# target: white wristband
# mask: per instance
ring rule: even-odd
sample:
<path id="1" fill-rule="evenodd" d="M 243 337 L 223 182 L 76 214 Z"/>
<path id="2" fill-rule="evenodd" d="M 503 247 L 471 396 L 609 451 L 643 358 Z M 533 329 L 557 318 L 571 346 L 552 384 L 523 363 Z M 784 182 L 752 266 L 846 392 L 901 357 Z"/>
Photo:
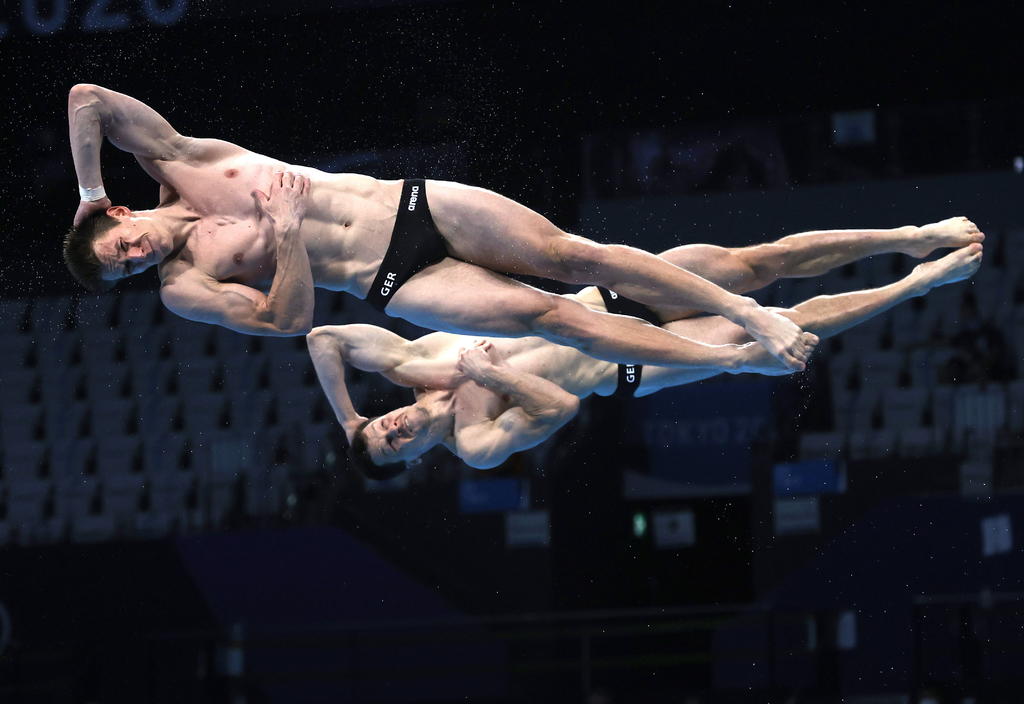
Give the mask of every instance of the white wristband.
<path id="1" fill-rule="evenodd" d="M 100 200 L 106 197 L 106 195 L 103 185 L 92 188 L 87 188 L 79 186 L 80 197 L 82 201 L 91 202 Z"/>

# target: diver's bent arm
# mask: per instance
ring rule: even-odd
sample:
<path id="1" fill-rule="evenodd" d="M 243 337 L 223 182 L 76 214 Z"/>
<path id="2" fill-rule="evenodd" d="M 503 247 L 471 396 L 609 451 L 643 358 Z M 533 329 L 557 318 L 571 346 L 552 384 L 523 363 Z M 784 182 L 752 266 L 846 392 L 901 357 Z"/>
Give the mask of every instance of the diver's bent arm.
<path id="1" fill-rule="evenodd" d="M 221 282 L 192 270 L 166 280 L 160 292 L 161 299 L 168 309 L 186 319 L 223 326 L 240 333 L 264 336 L 291 336 L 304 335 L 310 330 L 313 310 L 311 294 L 307 310 L 286 310 L 284 315 L 276 309 L 271 297 L 254 288 L 238 284 Z"/>
<path id="2" fill-rule="evenodd" d="M 139 158 L 154 161 L 172 161 L 182 159 L 193 161 L 211 161 L 246 152 L 242 147 L 222 140 L 192 138 L 178 133 L 163 116 L 146 104 L 130 96 L 92 84 L 75 84 L 69 92 L 68 109 L 70 140 L 76 173 L 81 186 L 92 188 L 103 185 L 100 164 L 100 150 L 103 136 L 121 150 L 129 152 Z"/>
<path id="3" fill-rule="evenodd" d="M 533 447 L 542 442 L 575 416 L 579 408 L 579 399 L 552 382 L 541 377 L 501 364 L 491 364 L 482 352 L 475 350 L 464 354 L 459 368 L 475 382 L 496 393 L 508 396 L 514 405 L 493 421 L 462 425 L 456 414 L 455 439 L 457 455 L 470 466 L 483 469 L 498 466 L 514 453 Z"/>
<path id="4" fill-rule="evenodd" d="M 463 367 L 463 371 L 472 379 L 482 386 L 496 393 L 509 396 L 514 404 L 521 407 L 526 414 L 539 418 L 548 418 L 560 425 L 578 413 L 579 399 L 556 384 L 539 376 L 519 370 L 504 364 L 482 364 Z"/>
<path id="5" fill-rule="evenodd" d="M 304 242 L 299 238 L 299 230 L 304 214 L 309 185 L 308 178 L 280 172 L 275 175 L 269 196 L 257 190 L 253 193 L 259 215 L 258 225 L 277 240 L 276 268 L 269 292 L 265 296 L 261 291 L 244 285 L 221 282 L 195 268 L 171 262 L 161 288 L 161 298 L 169 309 L 188 319 L 221 325 L 240 332 L 259 335 L 293 336 L 306 334 L 311 330 L 314 306 L 314 285 L 310 264 Z"/>
<path id="6" fill-rule="evenodd" d="M 350 443 L 356 429 L 366 418 L 354 408 L 346 383 L 346 366 L 339 337 L 336 333 L 347 326 L 322 326 L 312 330 L 306 337 L 308 349 L 319 381 L 339 423 L 345 431 Z"/>
<path id="7" fill-rule="evenodd" d="M 314 307 L 314 283 L 305 244 L 299 236 L 309 185 L 307 178 L 281 172 L 276 174 L 268 196 L 259 191 L 253 192 L 259 216 L 258 225 L 277 241 L 276 268 L 269 292 L 265 295 L 261 291 L 244 285 L 221 282 L 195 268 L 174 261 L 168 265 L 161 289 L 161 298 L 168 308 L 187 319 L 221 325 L 242 333 L 273 336 L 289 336 L 304 335 L 311 330 Z"/>
<path id="8" fill-rule="evenodd" d="M 315 348 L 323 355 L 330 354 L 362 371 L 387 374 L 407 361 L 411 354 L 410 341 L 386 329 L 367 324 L 320 325 L 307 334 L 307 342 L 311 352 Z"/>
<path id="9" fill-rule="evenodd" d="M 68 113 L 70 140 L 75 168 L 80 185 L 91 188 L 101 186 L 100 149 L 104 136 L 120 149 L 151 160 L 173 160 L 180 157 L 188 141 L 151 107 L 129 96 L 91 84 L 77 84 L 70 89 L 68 100 Z"/>
<path id="10" fill-rule="evenodd" d="M 360 370 L 380 373 L 392 382 L 401 386 L 437 389 L 450 389 L 463 378 L 456 369 L 453 358 L 433 355 L 424 351 L 416 341 L 410 341 L 390 331 L 373 325 L 359 324 L 335 326 L 319 326 L 310 335 L 331 339 L 347 362 Z"/>
<path id="11" fill-rule="evenodd" d="M 497 419 L 459 428 L 457 415 L 455 437 L 456 454 L 469 466 L 479 469 L 488 469 L 498 466 L 515 453 L 534 447 L 547 439 L 572 418 L 576 412 L 554 412 L 537 415 L 528 414 L 523 407 L 519 406 L 505 411 Z M 578 399 L 574 395 L 575 405 L 578 409 Z"/>

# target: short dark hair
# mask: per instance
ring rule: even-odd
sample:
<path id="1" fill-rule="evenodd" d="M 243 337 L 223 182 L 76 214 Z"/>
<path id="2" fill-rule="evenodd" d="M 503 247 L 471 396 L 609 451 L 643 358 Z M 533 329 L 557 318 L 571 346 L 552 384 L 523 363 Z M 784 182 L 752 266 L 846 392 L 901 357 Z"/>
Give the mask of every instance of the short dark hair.
<path id="1" fill-rule="evenodd" d="M 63 249 L 64 260 L 70 272 L 80 284 L 90 291 L 96 293 L 110 290 L 116 282 L 102 279 L 102 266 L 92 246 L 97 238 L 117 225 L 119 221 L 102 210 L 90 214 L 78 225 L 71 228 L 64 238 Z"/>
<path id="2" fill-rule="evenodd" d="M 368 424 L 380 416 L 376 416 L 366 420 L 359 425 L 353 434 L 353 438 L 348 450 L 349 465 L 355 469 L 366 478 L 376 481 L 384 481 L 394 478 L 403 472 L 406 468 L 404 460 L 377 465 L 370 456 L 364 430 Z"/>

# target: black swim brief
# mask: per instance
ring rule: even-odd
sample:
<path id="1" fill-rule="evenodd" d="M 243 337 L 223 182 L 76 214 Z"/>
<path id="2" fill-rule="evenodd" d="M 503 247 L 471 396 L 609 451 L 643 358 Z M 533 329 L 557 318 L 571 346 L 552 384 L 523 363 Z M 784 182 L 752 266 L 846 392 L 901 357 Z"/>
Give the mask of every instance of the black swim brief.
<path id="1" fill-rule="evenodd" d="M 628 315 L 643 319 L 652 324 L 660 326 L 661 322 L 659 317 L 653 310 L 642 304 L 622 296 L 608 289 L 597 287 L 604 301 L 607 312 L 615 314 Z M 642 365 L 634 364 L 618 364 L 618 382 L 614 396 L 620 398 L 631 398 L 641 383 Z"/>
<path id="2" fill-rule="evenodd" d="M 449 255 L 444 242 L 434 223 L 427 203 L 424 179 L 405 179 L 398 211 L 389 246 L 365 300 L 379 310 L 384 311 L 393 294 L 413 276 L 425 268 L 440 261 Z"/>

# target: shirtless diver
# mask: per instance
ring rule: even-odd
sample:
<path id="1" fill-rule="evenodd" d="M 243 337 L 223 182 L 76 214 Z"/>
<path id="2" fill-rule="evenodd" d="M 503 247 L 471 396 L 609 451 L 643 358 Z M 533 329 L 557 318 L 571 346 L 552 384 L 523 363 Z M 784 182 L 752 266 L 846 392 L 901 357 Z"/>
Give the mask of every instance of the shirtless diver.
<path id="1" fill-rule="evenodd" d="M 493 468 L 513 454 L 541 443 L 576 414 L 580 399 L 592 395 L 642 396 L 726 372 L 787 373 L 762 350 L 753 346 L 743 329 L 719 316 L 687 318 L 664 323 L 669 330 L 724 350 L 732 360 L 684 369 L 607 363 L 538 338 L 474 340 L 463 336 L 435 332 L 411 342 L 383 329 L 367 325 L 324 326 L 315 329 L 306 337 L 318 377 L 348 438 L 352 463 L 371 478 L 386 478 L 400 472 L 406 462 L 441 443 L 473 468 Z M 732 250 L 706 245 L 680 246 L 661 255 L 731 289 L 746 293 L 781 278 L 817 275 L 856 256 L 857 246 L 835 238 L 799 234 L 768 245 Z M 827 338 L 875 316 L 912 297 L 924 295 L 933 288 L 971 277 L 980 265 L 984 247 L 975 242 L 934 261 L 919 264 L 906 278 L 881 288 L 813 298 L 781 313 L 821 338 Z M 365 371 L 379 372 L 394 383 L 415 388 L 416 403 L 370 419 L 355 410 L 345 383 L 345 363 Z M 661 321 L 662 316 L 608 290 L 590 287 L 573 296 L 588 306 Z M 766 266 L 779 249 L 787 251 L 780 267 L 774 271 Z"/>
<path id="2" fill-rule="evenodd" d="M 573 346 L 605 361 L 689 367 L 707 351 L 702 346 L 637 319 L 595 312 L 575 299 L 547 293 L 508 278 L 505 273 L 533 275 L 569 283 L 600 285 L 677 317 L 694 310 L 715 313 L 741 326 L 789 369 L 802 369 L 812 348 L 793 321 L 650 253 L 623 245 L 604 245 L 565 232 L 531 209 L 490 191 L 449 182 L 415 179 L 387 181 L 356 174 L 331 174 L 282 162 L 225 141 L 180 135 L 157 111 L 132 97 L 96 85 L 79 83 L 70 89 L 68 105 L 70 140 L 81 200 L 64 244 L 65 262 L 78 281 L 93 291 L 110 289 L 119 280 L 157 266 L 163 305 L 181 316 L 253 335 L 298 335 L 310 331 L 315 287 L 351 293 L 387 313 L 430 329 L 469 334 L 515 337 L 531 335 Z M 113 204 L 105 193 L 99 152 L 104 138 L 134 155 L 141 168 L 161 185 L 158 206 L 146 211 Z M 979 234 L 962 228 L 925 232 L 903 242 L 910 249 L 964 246 Z M 881 247 L 897 230 L 864 232 Z"/>

